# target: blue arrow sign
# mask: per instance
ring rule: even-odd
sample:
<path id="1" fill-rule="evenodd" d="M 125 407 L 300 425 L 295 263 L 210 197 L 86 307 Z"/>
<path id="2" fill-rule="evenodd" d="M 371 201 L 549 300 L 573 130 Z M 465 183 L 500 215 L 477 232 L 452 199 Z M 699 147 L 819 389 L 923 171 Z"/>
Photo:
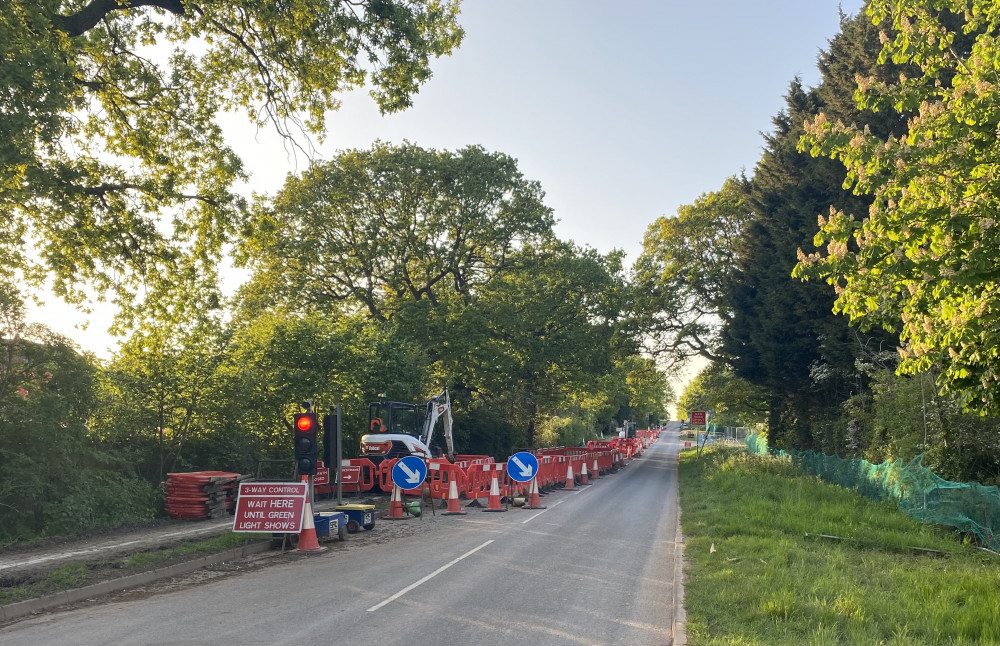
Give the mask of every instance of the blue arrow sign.
<path id="1" fill-rule="evenodd" d="M 424 481 L 427 475 L 427 468 L 423 460 L 415 456 L 406 456 L 397 461 L 392 470 L 391 474 L 394 484 L 402 489 L 414 489 L 420 486 Z"/>
<path id="2" fill-rule="evenodd" d="M 517 482 L 528 482 L 538 473 L 538 463 L 537 459 L 533 454 L 526 452 L 519 452 L 509 458 L 507 465 L 507 472 L 511 478 Z"/>

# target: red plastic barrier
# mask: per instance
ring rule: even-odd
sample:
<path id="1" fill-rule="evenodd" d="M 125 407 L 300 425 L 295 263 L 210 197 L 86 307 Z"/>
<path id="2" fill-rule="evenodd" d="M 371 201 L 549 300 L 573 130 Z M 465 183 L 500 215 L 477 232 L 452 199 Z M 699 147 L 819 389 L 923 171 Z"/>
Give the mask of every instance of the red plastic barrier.
<path id="1" fill-rule="evenodd" d="M 383 492 L 391 494 L 394 484 L 391 477 L 392 468 L 399 459 L 394 458 L 381 461 L 377 467 L 375 475 L 377 488 Z"/>
<path id="2" fill-rule="evenodd" d="M 504 471 L 505 463 L 500 463 L 488 462 L 486 463 L 474 464 L 469 467 L 466 472 L 468 480 L 464 492 L 466 499 L 473 499 L 489 496 L 494 471 Z"/>
<path id="3" fill-rule="evenodd" d="M 351 493 L 364 492 L 370 491 L 376 487 L 377 481 L 377 469 L 373 462 L 367 458 L 357 458 L 353 459 L 345 459 L 341 461 L 342 467 L 354 467 L 360 469 L 360 474 L 356 483 L 348 482 L 348 477 L 344 477 L 343 491 Z M 333 488 L 337 485 L 333 484 Z"/>
<path id="4" fill-rule="evenodd" d="M 458 492 L 464 492 L 467 487 L 468 476 L 466 470 L 457 464 L 451 464 L 445 459 L 431 459 L 428 465 L 428 483 L 433 497 L 445 500 L 448 496 L 450 482 L 455 481 Z"/>

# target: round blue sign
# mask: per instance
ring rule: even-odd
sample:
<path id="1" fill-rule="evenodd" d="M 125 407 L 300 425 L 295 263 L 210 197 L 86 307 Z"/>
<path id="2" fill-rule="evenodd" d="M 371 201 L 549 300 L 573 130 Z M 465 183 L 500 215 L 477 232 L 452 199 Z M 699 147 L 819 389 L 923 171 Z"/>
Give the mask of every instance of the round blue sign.
<path id="1" fill-rule="evenodd" d="M 534 455 L 528 452 L 519 452 L 509 458 L 507 464 L 507 473 L 515 482 L 528 482 L 538 473 L 538 460 Z"/>
<path id="2" fill-rule="evenodd" d="M 392 479 L 395 485 L 403 489 L 414 489 L 419 487 L 424 481 L 427 475 L 427 468 L 424 462 L 421 458 L 414 456 L 406 456 L 397 461 L 391 472 Z"/>

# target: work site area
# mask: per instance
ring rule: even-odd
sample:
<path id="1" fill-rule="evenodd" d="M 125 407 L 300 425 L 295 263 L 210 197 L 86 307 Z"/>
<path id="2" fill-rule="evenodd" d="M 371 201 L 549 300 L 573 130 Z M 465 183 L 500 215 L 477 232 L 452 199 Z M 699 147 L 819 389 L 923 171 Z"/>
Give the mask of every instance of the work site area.
<path id="1" fill-rule="evenodd" d="M 996 0 L 801 0 L 669 2 L 646 0 L 0 0 L 0 646 L 261 646 L 341 643 L 584 646 L 1000 646 L 1000 2 Z"/>

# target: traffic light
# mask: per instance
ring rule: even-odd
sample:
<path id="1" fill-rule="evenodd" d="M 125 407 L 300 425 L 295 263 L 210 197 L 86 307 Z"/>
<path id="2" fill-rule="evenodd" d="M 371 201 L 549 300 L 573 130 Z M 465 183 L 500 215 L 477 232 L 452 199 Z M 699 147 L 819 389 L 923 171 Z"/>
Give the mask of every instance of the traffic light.
<path id="1" fill-rule="evenodd" d="M 294 450 L 297 469 L 299 475 L 315 475 L 317 471 L 318 445 L 317 439 L 318 423 L 317 415 L 312 412 L 294 414 Z"/>

